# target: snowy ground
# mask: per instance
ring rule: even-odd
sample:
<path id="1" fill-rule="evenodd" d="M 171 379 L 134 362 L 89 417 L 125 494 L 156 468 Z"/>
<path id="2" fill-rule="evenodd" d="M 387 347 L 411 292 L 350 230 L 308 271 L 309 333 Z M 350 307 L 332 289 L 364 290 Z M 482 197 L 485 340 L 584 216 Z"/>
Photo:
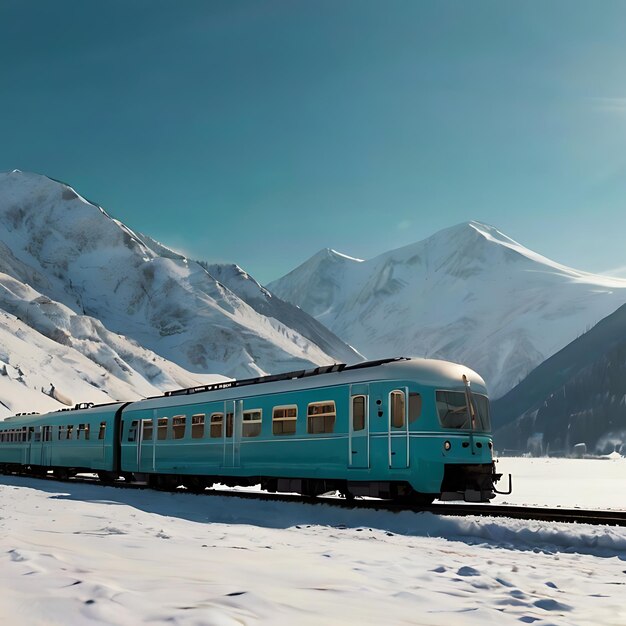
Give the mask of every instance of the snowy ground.
<path id="1" fill-rule="evenodd" d="M 155 624 L 391 624 L 408 623 L 452 626 L 457 624 L 622 625 L 626 624 L 626 529 L 481 518 L 441 518 L 425 514 L 339 510 L 319 505 L 257 502 L 227 498 L 128 490 L 0 476 L 0 623 L 12 625 Z M 615 491 L 602 503 L 590 480 L 599 488 L 609 475 L 613 488 L 625 491 L 626 461 L 590 461 L 502 459 L 500 470 L 518 472 L 519 495 L 505 500 L 518 503 L 531 494 L 531 503 L 541 504 L 544 496 L 551 500 L 556 494 L 545 483 L 556 484 L 563 493 L 563 505 L 612 505 Z M 577 488 L 577 475 L 587 476 L 584 491 Z"/>
<path id="2" fill-rule="evenodd" d="M 509 496 L 501 496 L 496 500 L 500 504 L 533 505 L 572 508 L 596 508 L 626 510 L 626 459 L 622 458 L 608 459 L 576 459 L 520 458 L 502 457 L 497 462 L 497 471 L 513 475 L 513 493 Z M 505 476 L 497 487 L 504 488 Z"/>

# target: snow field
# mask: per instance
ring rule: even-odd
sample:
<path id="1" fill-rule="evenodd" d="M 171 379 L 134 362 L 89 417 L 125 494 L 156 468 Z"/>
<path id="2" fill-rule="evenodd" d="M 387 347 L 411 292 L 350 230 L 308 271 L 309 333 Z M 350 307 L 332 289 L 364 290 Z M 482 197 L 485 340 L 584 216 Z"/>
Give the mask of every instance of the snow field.
<path id="1" fill-rule="evenodd" d="M 41 625 L 128 624 L 220 625 L 225 624 L 452 624 L 623 625 L 626 621 L 626 607 L 623 601 L 626 579 L 626 529 L 583 525 L 553 524 L 494 518 L 439 518 L 431 514 L 399 513 L 337 509 L 322 505 L 268 502 L 131 490 L 3 476 L 0 480 L 0 623 Z M 599 460 L 599 470 L 609 466 Z"/>
<path id="2" fill-rule="evenodd" d="M 500 457 L 496 463 L 497 472 L 513 475 L 513 493 L 508 496 L 500 496 L 495 500 L 499 504 L 508 504 L 552 507 L 626 510 L 626 459 L 622 457 L 597 459 L 520 458 L 510 457 Z M 497 487 L 504 489 L 506 475 Z"/>

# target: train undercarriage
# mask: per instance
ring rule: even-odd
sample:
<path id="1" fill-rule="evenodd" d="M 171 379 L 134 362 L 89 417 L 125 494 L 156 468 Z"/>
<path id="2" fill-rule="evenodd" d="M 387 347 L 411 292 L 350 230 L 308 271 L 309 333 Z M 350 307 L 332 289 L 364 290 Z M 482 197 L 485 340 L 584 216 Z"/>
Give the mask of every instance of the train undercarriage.
<path id="1" fill-rule="evenodd" d="M 146 484 L 152 488 L 160 490 L 173 490 L 182 485 L 191 492 L 199 493 L 218 484 L 230 487 L 247 487 L 257 485 L 269 493 L 294 493 L 310 498 L 337 491 L 349 500 L 359 497 L 377 498 L 415 505 L 428 505 L 436 499 L 447 501 L 487 502 L 498 493 L 510 493 L 510 482 L 508 492 L 498 492 L 494 486 L 501 476 L 494 471 L 493 464 L 473 465 L 446 464 L 440 493 L 419 493 L 407 481 L 354 481 L 339 479 L 248 476 L 220 476 L 131 473 L 103 471 L 95 472 L 103 484 L 112 484 L 119 480 L 132 483 Z M 50 473 L 59 480 L 66 480 L 78 474 L 94 474 L 91 468 L 24 466 L 17 464 L 5 464 L 0 466 L 0 472 L 21 474 L 44 478 Z"/>

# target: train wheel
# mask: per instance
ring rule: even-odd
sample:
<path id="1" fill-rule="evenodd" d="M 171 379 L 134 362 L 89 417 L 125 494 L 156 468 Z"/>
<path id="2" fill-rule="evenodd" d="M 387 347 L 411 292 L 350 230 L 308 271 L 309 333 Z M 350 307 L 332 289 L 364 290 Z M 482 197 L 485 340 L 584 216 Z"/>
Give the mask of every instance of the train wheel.
<path id="1" fill-rule="evenodd" d="M 339 493 L 344 497 L 346 501 L 351 502 L 355 501 L 355 496 L 350 490 L 346 488 L 345 490 L 340 490 Z"/>
<path id="2" fill-rule="evenodd" d="M 65 480 L 69 479 L 70 475 L 69 469 L 65 468 L 54 468 L 53 473 L 54 477 L 60 480 Z"/>
<path id="3" fill-rule="evenodd" d="M 432 504 L 435 498 L 435 494 L 427 494 L 414 491 L 413 492 L 395 496 L 393 501 L 408 507 L 426 507 Z"/>
<path id="4" fill-rule="evenodd" d="M 183 484 L 186 489 L 193 493 L 200 493 L 204 492 L 207 486 L 207 481 L 204 477 L 194 476 L 184 477 Z"/>
<path id="5" fill-rule="evenodd" d="M 167 475 L 163 474 L 151 474 L 149 483 L 151 487 L 157 490 L 166 491 L 170 491 L 175 489 L 180 483 L 176 476 Z"/>
<path id="6" fill-rule="evenodd" d="M 105 484 L 112 484 L 115 480 L 117 477 L 114 473 L 106 471 L 98 471 L 97 475 L 100 481 Z"/>

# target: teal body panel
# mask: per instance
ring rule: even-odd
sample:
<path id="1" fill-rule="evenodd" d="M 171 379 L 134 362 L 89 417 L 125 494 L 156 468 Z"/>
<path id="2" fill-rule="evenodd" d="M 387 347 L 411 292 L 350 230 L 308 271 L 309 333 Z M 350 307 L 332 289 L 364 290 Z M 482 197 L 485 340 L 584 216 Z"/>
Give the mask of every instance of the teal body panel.
<path id="1" fill-rule="evenodd" d="M 115 471 L 115 414 L 121 404 L 83 410 L 61 411 L 44 415 L 31 415 L 14 418 L 0 423 L 0 431 L 19 428 L 26 428 L 26 441 L 18 443 L 4 443 L 0 441 L 0 464 L 18 464 L 42 467 L 63 467 L 111 471 Z M 79 425 L 89 426 L 89 439 L 86 439 L 85 429 L 81 430 L 81 438 L 77 438 Z M 72 438 L 67 440 L 66 430 L 59 429 L 72 425 Z M 45 436 L 43 426 L 50 427 L 49 440 Z M 11 448 L 19 448 L 21 459 L 15 461 L 17 450 Z M 107 424 L 102 430 L 103 439 L 99 439 L 102 423 Z"/>
<path id="2" fill-rule="evenodd" d="M 289 477 L 361 481 L 406 481 L 417 491 L 424 493 L 439 493 L 445 464 L 492 464 L 491 435 L 487 432 L 472 432 L 441 428 L 435 406 L 435 388 L 422 386 L 411 380 L 385 381 L 372 380 L 365 383 L 369 392 L 366 441 L 355 451 L 366 457 L 353 464 L 354 433 L 350 428 L 350 398 L 358 389 L 354 384 L 258 395 L 242 396 L 228 403 L 240 403 L 242 411 L 260 410 L 262 414 L 261 431 L 257 437 L 243 437 L 236 410 L 233 436 L 227 438 L 224 427 L 220 438 L 211 438 L 208 423 L 211 413 L 224 412 L 224 401 L 202 402 L 192 396 L 181 396 L 177 405 L 137 411 L 132 405 L 123 411 L 121 445 L 121 469 L 126 472 L 137 472 L 234 477 Z M 422 402 L 421 416 L 402 430 L 390 428 L 389 394 L 395 389 L 421 394 Z M 186 415 L 185 436 L 177 439 L 128 440 L 135 421 L 152 420 L 153 433 L 157 432 L 158 418 Z M 307 433 L 307 407 L 309 403 L 335 401 L 337 414 L 333 433 L 315 435 Z M 279 406 L 297 406 L 296 432 L 289 435 L 273 435 L 272 409 Z M 191 437 L 191 415 L 206 415 L 204 437 Z M 450 442 L 450 450 L 443 448 L 446 441 Z"/>

